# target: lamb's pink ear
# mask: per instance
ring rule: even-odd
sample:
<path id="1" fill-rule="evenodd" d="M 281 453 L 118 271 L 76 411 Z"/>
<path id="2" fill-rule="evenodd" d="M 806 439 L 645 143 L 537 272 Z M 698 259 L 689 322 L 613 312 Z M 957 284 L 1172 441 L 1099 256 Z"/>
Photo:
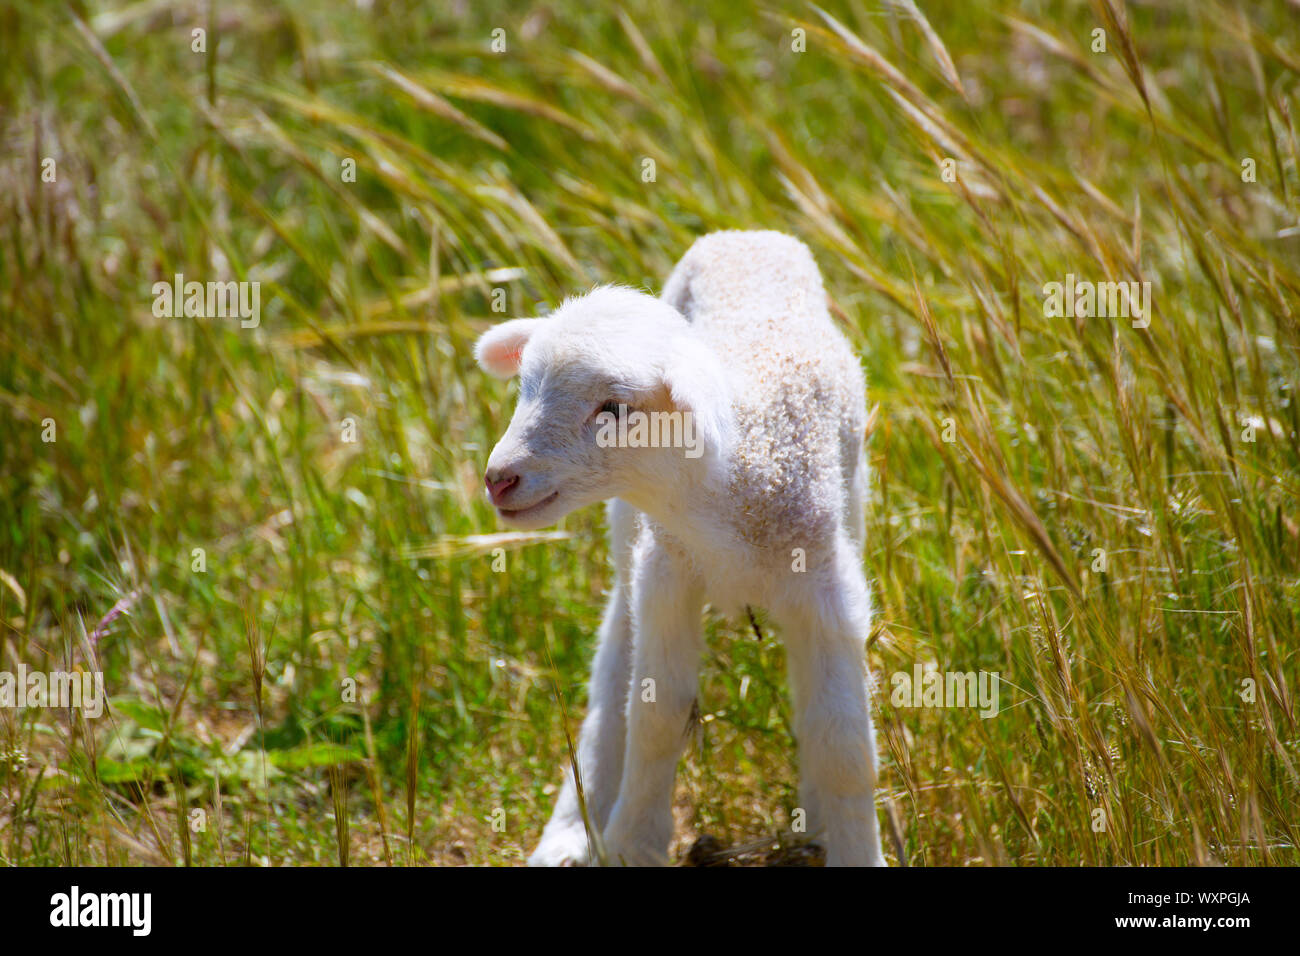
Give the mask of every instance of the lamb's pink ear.
<path id="1" fill-rule="evenodd" d="M 533 333 L 543 319 L 530 318 L 509 320 L 490 329 L 479 338 L 475 348 L 475 358 L 482 369 L 490 374 L 503 379 L 511 378 L 518 373 L 522 352 Z"/>

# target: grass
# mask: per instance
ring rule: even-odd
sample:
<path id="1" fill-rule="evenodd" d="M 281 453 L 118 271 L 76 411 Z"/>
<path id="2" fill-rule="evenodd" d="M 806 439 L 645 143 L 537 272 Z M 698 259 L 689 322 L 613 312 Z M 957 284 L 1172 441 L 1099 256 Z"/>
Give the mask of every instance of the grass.
<path id="1" fill-rule="evenodd" d="M 875 674 L 882 816 L 890 861 L 929 865 L 1295 865 L 1300 799 L 1295 695 L 1300 597 L 1300 412 L 1297 408 L 1300 288 L 1300 35 L 1287 2 L 993 3 L 633 4 L 622 14 L 578 4 L 197 2 L 3 3 L 0 188 L 0 669 L 101 669 L 112 704 L 98 720 L 56 709 L 0 709 L 0 862 L 7 864 L 515 864 L 545 822 L 577 722 L 608 569 L 598 508 L 571 514 L 555 536 L 499 535 L 479 490 L 483 462 L 509 417 L 513 393 L 472 366 L 472 339 L 501 313 L 530 314 L 600 280 L 656 289 L 695 235 L 726 227 L 787 229 L 810 243 L 871 385 L 874 488 L 865 560 L 880 614 L 868 653 Z M 702 832 L 739 844 L 784 832 L 797 801 L 780 640 L 712 616 L 700 695 L 702 725 L 678 776 L 679 854 Z M 1002 675 L 1001 713 L 893 706 L 889 676 L 920 663 Z M 261 321 L 155 317 L 153 282 L 186 279 L 260 281 Z M 1078 279 L 1151 282 L 1151 322 L 1048 316 L 1044 285 Z"/>

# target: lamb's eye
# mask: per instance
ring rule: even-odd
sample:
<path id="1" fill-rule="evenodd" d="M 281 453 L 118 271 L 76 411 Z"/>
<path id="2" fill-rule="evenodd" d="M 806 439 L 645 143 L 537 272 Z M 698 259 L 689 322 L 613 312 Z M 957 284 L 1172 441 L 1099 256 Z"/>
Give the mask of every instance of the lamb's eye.
<path id="1" fill-rule="evenodd" d="M 608 413 L 617 417 L 620 413 L 620 403 L 614 400 L 609 400 L 604 403 L 599 410 L 598 414 Z"/>

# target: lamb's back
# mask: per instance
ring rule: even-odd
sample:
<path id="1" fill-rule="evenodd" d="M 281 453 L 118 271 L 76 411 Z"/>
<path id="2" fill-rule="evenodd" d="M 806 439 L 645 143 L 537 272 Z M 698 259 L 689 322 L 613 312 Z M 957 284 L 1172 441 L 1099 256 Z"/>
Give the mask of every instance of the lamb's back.
<path id="1" fill-rule="evenodd" d="M 777 232 L 717 232 L 700 238 L 677 265 L 662 295 L 683 313 L 725 366 L 735 395 L 734 409 L 738 428 L 729 498 L 736 505 L 741 534 L 763 547 L 810 546 L 841 518 L 852 470 L 857 466 L 865 419 L 865 390 L 861 365 L 830 317 L 821 277 L 810 251 L 796 238 Z"/>

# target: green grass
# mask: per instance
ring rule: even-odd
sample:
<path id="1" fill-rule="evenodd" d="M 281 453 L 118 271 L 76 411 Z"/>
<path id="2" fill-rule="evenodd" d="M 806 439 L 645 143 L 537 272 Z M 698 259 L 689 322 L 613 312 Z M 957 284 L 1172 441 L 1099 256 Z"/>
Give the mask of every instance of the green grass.
<path id="1" fill-rule="evenodd" d="M 1295 698 L 1300 597 L 1300 232 L 1300 32 L 1287 2 L 1234 3 L 924 2 L 925 24 L 903 4 L 635 4 L 625 16 L 588 4 L 427 3 L 323 4 L 216 0 L 212 3 L 0 3 L 0 668 L 102 668 L 112 707 L 97 721 L 53 709 L 0 710 L 0 862 L 7 864 L 518 863 L 536 840 L 567 757 L 560 694 L 575 735 L 608 569 L 599 508 L 569 515 L 558 538 L 500 537 L 480 492 L 482 464 L 509 417 L 513 390 L 477 372 L 470 351 L 501 289 L 510 314 L 531 314 L 599 281 L 657 288 L 695 235 L 718 228 L 785 228 L 812 245 L 871 385 L 874 490 L 865 560 L 880 614 L 871 645 L 887 849 L 914 864 L 1296 864 L 1300 792 Z M 700 699 L 704 722 L 678 777 L 679 845 L 704 832 L 738 843 L 784 831 L 798 798 L 779 638 L 712 617 Z M 921 662 L 1003 675 L 1002 713 L 892 707 L 889 676 Z M 262 321 L 155 318 L 151 284 L 174 276 L 260 281 Z M 1042 287 L 1067 277 L 1151 282 L 1152 322 L 1047 317 Z M 95 643 L 87 636 L 120 598 L 136 599 Z M 191 52 L 192 28 L 207 27 L 207 54 Z M 42 158 L 56 159 L 57 181 L 41 181 Z"/>

